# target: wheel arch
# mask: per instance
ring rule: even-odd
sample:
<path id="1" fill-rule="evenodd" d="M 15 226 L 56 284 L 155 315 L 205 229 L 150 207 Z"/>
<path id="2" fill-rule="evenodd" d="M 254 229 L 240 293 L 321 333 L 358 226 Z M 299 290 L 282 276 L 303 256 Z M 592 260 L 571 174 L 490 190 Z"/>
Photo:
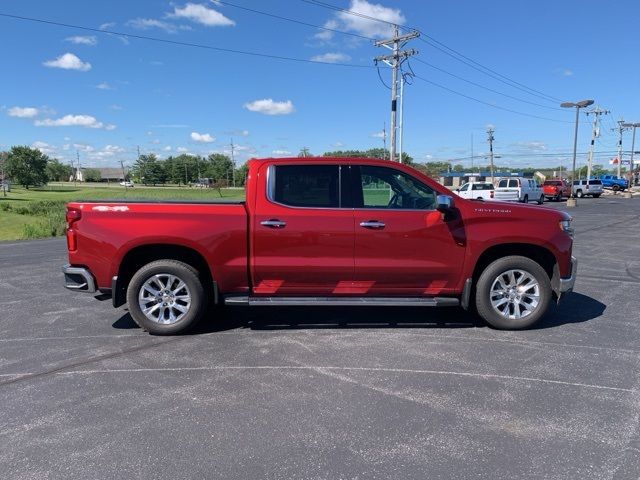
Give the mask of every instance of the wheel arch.
<path id="1" fill-rule="evenodd" d="M 542 246 L 524 243 L 506 243 L 492 246 L 483 251 L 475 265 L 472 277 L 474 285 L 487 266 L 497 259 L 508 256 L 516 255 L 525 257 L 530 259 L 541 265 L 551 280 L 553 278 L 557 262 L 556 258 L 550 250 Z"/>
<path id="2" fill-rule="evenodd" d="M 129 250 L 123 257 L 119 265 L 117 274 L 112 281 L 112 298 L 114 307 L 118 307 L 126 303 L 126 290 L 135 272 L 145 265 L 156 260 L 167 259 L 176 260 L 190 265 L 198 271 L 206 291 L 212 294 L 215 302 L 217 302 L 217 288 L 215 284 L 213 274 L 208 263 L 202 254 L 194 249 L 183 245 L 154 243 L 150 244 L 139 245 Z"/>

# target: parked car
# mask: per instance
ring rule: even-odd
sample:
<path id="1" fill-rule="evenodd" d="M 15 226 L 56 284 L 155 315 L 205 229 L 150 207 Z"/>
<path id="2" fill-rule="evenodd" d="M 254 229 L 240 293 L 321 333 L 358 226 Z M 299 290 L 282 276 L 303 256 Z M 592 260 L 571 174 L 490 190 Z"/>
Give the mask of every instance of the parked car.
<path id="1" fill-rule="evenodd" d="M 573 195 L 579 198 L 586 196 L 591 196 L 598 199 L 603 192 L 603 182 L 598 179 L 592 179 L 588 180 L 575 180 L 573 183 Z"/>
<path id="2" fill-rule="evenodd" d="M 567 198 L 571 196 L 571 188 L 568 182 L 562 179 L 549 179 L 544 181 L 542 187 L 545 198 L 551 200 L 559 201 L 563 198 Z"/>
<path id="3" fill-rule="evenodd" d="M 469 199 L 484 200 L 494 200 L 494 194 L 495 188 L 493 184 L 489 182 L 469 182 L 462 185 L 456 192 L 460 197 Z"/>
<path id="4" fill-rule="evenodd" d="M 524 203 L 528 203 L 534 201 L 541 205 L 544 201 L 545 196 L 542 190 L 535 180 L 522 177 L 507 177 L 499 179 L 497 188 L 495 190 L 495 199 L 503 201 L 518 201 Z"/>
<path id="5" fill-rule="evenodd" d="M 66 217 L 69 264 L 63 267 L 66 287 L 77 292 L 110 294 L 115 308 L 126 303 L 133 320 L 152 334 L 175 334 L 196 325 L 211 304 L 262 306 L 298 305 L 313 308 L 324 306 L 471 306 L 494 328 L 520 329 L 531 326 L 541 318 L 551 303 L 573 289 L 578 263 L 572 255 L 573 233 L 567 212 L 515 204 L 485 204 L 453 196 L 448 189 L 413 168 L 383 160 L 325 157 L 249 160 L 245 201 L 225 202 L 88 201 L 68 203 Z M 206 318 L 219 321 L 223 309 L 212 309 Z"/>
<path id="6" fill-rule="evenodd" d="M 134 187 L 134 183 L 131 181 L 122 181 L 119 183 L 121 187 L 122 186 L 132 188 Z"/>
<path id="7" fill-rule="evenodd" d="M 628 188 L 628 182 L 626 179 L 617 177 L 616 175 L 599 175 L 598 179 L 602 181 L 603 188 L 609 188 L 615 191 L 623 191 Z"/>

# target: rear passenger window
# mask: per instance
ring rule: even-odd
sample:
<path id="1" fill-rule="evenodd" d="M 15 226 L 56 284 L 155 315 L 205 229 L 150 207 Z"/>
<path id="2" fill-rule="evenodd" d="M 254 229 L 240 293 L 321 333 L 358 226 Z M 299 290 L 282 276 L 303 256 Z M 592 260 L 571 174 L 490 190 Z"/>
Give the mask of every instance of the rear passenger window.
<path id="1" fill-rule="evenodd" d="M 273 200 L 284 205 L 299 207 L 313 207 L 338 208 L 340 203 L 339 198 L 339 166 L 335 165 L 277 165 L 275 169 L 275 182 L 272 193 Z"/>
<path id="2" fill-rule="evenodd" d="M 504 180 L 504 179 L 499 181 L 498 188 L 506 188 L 508 185 L 508 180 Z"/>
<path id="3" fill-rule="evenodd" d="M 509 181 L 509 187 L 518 187 L 519 185 L 519 183 L 517 179 L 512 179 L 510 180 Z"/>

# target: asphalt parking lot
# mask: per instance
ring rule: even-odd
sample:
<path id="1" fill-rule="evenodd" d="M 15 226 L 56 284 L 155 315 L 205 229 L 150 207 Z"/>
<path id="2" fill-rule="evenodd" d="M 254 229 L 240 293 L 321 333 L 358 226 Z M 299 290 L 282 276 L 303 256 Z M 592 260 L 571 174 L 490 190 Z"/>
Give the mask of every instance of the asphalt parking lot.
<path id="1" fill-rule="evenodd" d="M 576 232 L 574 253 L 581 262 L 575 291 L 534 330 L 518 332 L 496 331 L 478 324 L 462 310 L 397 309 L 228 309 L 226 325 L 206 324 L 197 334 L 174 337 L 152 337 L 136 328 L 124 309 L 113 310 L 110 303 L 64 290 L 59 266 L 66 260 L 64 239 L 0 244 L 0 479 L 242 478 L 297 479 L 636 479 L 640 477 L 640 316 L 638 293 L 640 285 L 640 199 L 582 199 L 572 213 Z M 563 204 L 544 204 L 551 208 L 564 208 Z"/>

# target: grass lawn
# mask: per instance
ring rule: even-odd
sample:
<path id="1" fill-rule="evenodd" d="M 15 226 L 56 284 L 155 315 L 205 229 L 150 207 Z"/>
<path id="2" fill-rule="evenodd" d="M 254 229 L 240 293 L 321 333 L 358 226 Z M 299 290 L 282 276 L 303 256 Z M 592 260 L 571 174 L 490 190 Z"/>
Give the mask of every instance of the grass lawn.
<path id="1" fill-rule="evenodd" d="M 138 186 L 126 189 L 120 186 L 105 186 L 101 184 L 89 185 L 57 184 L 44 187 L 27 189 L 12 186 L 12 190 L 4 198 L 0 192 L 0 240 L 13 240 L 31 238 L 40 238 L 62 234 L 64 230 L 65 203 L 78 200 L 100 200 L 111 199 L 120 201 L 135 200 L 193 200 L 197 201 L 236 200 L 244 199 L 244 189 L 221 189 L 222 198 L 216 189 L 204 189 L 181 187 L 152 187 Z"/>

